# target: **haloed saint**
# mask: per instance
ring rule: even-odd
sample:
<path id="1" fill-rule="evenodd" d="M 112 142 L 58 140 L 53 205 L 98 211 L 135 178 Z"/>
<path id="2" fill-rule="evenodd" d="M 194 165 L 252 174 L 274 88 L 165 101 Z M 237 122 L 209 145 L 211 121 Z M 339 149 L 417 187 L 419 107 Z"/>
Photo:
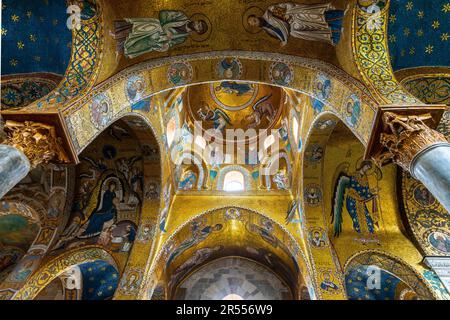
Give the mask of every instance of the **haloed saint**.
<path id="1" fill-rule="evenodd" d="M 264 14 L 260 16 L 253 14 L 249 15 L 246 22 L 250 28 L 261 28 L 269 35 L 279 40 L 282 46 L 286 45 L 290 37 L 313 41 L 320 41 L 329 43 L 335 45 L 339 42 L 342 28 L 342 22 L 344 14 L 344 10 L 335 9 L 330 3 L 314 4 L 300 4 L 287 2 L 273 5 L 268 7 Z"/>
<path id="2" fill-rule="evenodd" d="M 129 58 L 134 58 L 149 52 L 166 52 L 171 48 L 184 42 L 193 34 L 202 35 L 208 31 L 208 26 L 205 20 L 201 19 L 193 20 L 189 19 L 183 11 L 161 10 L 158 18 L 128 18 L 123 20 L 115 21 L 115 31 L 111 34 L 117 42 L 116 54 L 123 54 Z"/>

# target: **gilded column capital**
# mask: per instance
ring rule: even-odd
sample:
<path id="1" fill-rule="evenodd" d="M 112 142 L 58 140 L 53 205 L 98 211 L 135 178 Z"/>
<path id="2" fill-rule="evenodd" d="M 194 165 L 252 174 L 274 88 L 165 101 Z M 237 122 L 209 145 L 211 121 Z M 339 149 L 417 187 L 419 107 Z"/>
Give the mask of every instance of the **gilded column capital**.
<path id="1" fill-rule="evenodd" d="M 62 145 L 62 139 L 57 136 L 55 127 L 47 124 L 29 121 L 21 122 L 7 120 L 4 129 L 6 133 L 6 137 L 3 143 L 14 147 L 23 152 L 30 162 L 32 169 L 41 164 L 46 164 L 51 162 L 62 163 L 69 163 L 69 159 Z"/>
<path id="2" fill-rule="evenodd" d="M 394 162 L 400 166 L 405 170 L 410 171 L 414 159 L 422 152 L 432 147 L 444 143 L 448 143 L 444 135 L 435 130 L 443 114 L 447 107 L 443 105 L 401 106 L 389 106 L 379 106 L 375 118 L 369 142 L 366 149 L 365 156 L 366 160 L 372 158 L 380 167 L 390 162 Z"/>
<path id="3" fill-rule="evenodd" d="M 410 171 L 410 166 L 414 158 L 423 151 L 435 145 L 443 143 L 447 143 L 445 136 L 437 131 L 430 128 L 426 123 L 434 122 L 430 113 L 419 115 L 408 115 L 404 116 L 390 112 L 383 113 L 382 119 L 386 132 L 381 133 L 380 138 L 381 145 L 385 147 L 385 151 L 380 153 L 373 158 L 380 166 L 387 160 L 392 160 L 404 169 Z"/>

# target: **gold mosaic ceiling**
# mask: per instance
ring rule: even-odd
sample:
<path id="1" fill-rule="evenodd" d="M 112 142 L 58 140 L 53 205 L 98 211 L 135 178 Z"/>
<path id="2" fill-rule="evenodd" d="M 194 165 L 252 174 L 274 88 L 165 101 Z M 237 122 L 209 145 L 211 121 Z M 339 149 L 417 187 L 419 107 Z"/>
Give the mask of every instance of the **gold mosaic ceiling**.
<path id="1" fill-rule="evenodd" d="M 223 81 L 189 87 L 186 92 L 188 111 L 188 120 L 192 125 L 194 121 L 200 121 L 204 130 L 212 129 L 215 125 L 214 121 L 210 120 L 213 116 L 223 118 L 225 122 L 225 129 L 243 129 L 244 131 L 250 128 L 258 130 L 276 128 L 278 124 L 284 108 L 283 100 L 284 94 L 282 88 L 254 83 L 231 81 Z"/>

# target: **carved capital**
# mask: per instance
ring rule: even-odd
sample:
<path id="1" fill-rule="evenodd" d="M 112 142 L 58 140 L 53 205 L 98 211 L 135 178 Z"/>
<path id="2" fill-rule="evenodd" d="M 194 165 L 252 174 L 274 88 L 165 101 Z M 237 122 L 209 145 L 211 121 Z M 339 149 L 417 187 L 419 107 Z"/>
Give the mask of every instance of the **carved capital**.
<path id="1" fill-rule="evenodd" d="M 430 128 L 426 123 L 432 121 L 431 114 L 403 116 L 391 112 L 387 112 L 383 114 L 382 120 L 387 132 L 380 134 L 380 142 L 387 150 L 374 158 L 380 165 L 388 158 L 390 158 L 404 169 L 409 170 L 411 163 L 415 156 L 425 149 L 434 144 L 447 142 L 445 136 L 437 131 Z"/>
<path id="2" fill-rule="evenodd" d="M 390 162 L 394 162 L 400 166 L 405 170 L 410 171 L 410 166 L 415 157 L 424 150 L 434 145 L 447 142 L 445 136 L 434 130 L 440 121 L 443 113 L 446 109 L 446 105 L 424 105 L 422 106 L 380 106 L 378 109 L 365 155 L 366 159 L 373 159 L 379 167 Z"/>
<path id="3" fill-rule="evenodd" d="M 7 135 L 4 143 L 12 146 L 23 152 L 29 160 L 31 165 L 33 168 L 41 164 L 46 164 L 51 162 L 62 163 L 69 163 L 69 159 L 62 145 L 62 139 L 57 136 L 55 128 L 53 126 L 41 123 L 29 121 L 19 122 L 7 120 L 5 126 L 5 131 Z"/>

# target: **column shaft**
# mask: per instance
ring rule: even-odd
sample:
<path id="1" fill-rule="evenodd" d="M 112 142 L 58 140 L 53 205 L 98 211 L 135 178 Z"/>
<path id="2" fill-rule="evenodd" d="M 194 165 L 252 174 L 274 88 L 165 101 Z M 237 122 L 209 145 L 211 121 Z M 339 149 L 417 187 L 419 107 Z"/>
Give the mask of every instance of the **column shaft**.
<path id="1" fill-rule="evenodd" d="M 20 151 L 12 146 L 0 144 L 0 199 L 27 175 L 30 170 L 30 164 L 26 156 Z"/>
<path id="2" fill-rule="evenodd" d="M 421 181 L 440 203 L 450 212 L 450 143 L 442 143 L 433 145 L 419 153 L 413 160 L 411 164 L 411 173 L 413 177 Z"/>

